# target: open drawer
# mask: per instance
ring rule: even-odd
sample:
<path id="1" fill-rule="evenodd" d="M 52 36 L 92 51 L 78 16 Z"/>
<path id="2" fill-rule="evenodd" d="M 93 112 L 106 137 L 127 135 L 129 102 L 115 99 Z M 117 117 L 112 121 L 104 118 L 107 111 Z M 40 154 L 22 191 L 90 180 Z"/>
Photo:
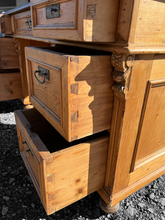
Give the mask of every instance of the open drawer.
<path id="1" fill-rule="evenodd" d="M 31 177 L 35 187 L 39 195 L 45 209 L 48 215 L 57 211 L 99 189 L 104 185 L 107 155 L 108 142 L 109 138 L 108 132 L 104 132 L 70 143 L 65 140 L 45 119 L 36 109 L 28 109 L 30 110 L 17 111 L 15 113 L 20 150 L 22 158 Z"/>
<path id="2" fill-rule="evenodd" d="M 27 73 L 29 93 L 30 100 L 33 105 L 54 127 L 66 140 L 71 141 L 82 138 L 95 133 L 110 129 L 110 125 L 113 105 L 113 95 L 112 86 L 114 82 L 112 74 L 113 69 L 111 63 L 111 54 L 106 52 L 66 46 L 58 46 L 54 47 L 44 48 L 29 47 L 25 48 L 26 53 Z"/>

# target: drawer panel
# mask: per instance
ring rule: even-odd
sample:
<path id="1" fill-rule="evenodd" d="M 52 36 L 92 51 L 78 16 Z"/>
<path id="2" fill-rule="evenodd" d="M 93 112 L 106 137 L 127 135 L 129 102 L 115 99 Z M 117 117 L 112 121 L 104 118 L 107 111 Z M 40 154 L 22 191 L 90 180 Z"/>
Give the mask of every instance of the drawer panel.
<path id="1" fill-rule="evenodd" d="M 0 69 L 19 69 L 19 62 L 18 53 L 17 55 L 15 45 L 13 39 L 14 38 L 0 38 Z"/>
<path id="2" fill-rule="evenodd" d="M 5 71 L 2 72 L 0 69 L 0 101 L 2 101 L 14 99 L 18 99 L 22 98 L 22 94 L 21 77 L 20 72 L 15 72 L 15 70 L 11 70 L 10 72 L 5 73 Z"/>
<path id="3" fill-rule="evenodd" d="M 45 119 L 35 108 L 22 111 L 16 111 L 15 114 L 21 155 L 31 177 L 45 209 L 48 215 L 65 207 L 93 192 L 103 187 L 104 184 L 108 144 L 109 136 L 108 132 L 104 132 L 70 143 L 65 140 Z M 25 139 L 26 143 L 23 150 L 23 143 Z M 31 155 L 27 159 L 27 154 Z"/>
<path id="4" fill-rule="evenodd" d="M 31 11 L 29 10 L 24 12 L 23 12 L 13 15 L 13 25 L 14 33 L 17 34 L 32 35 L 32 26 L 31 15 Z"/>
<path id="5" fill-rule="evenodd" d="M 56 46 L 55 48 L 25 48 L 26 53 L 27 67 L 29 91 L 30 101 L 37 109 L 55 128 L 66 140 L 71 141 L 99 132 L 110 128 L 110 124 L 113 104 L 113 92 L 111 88 L 114 83 L 112 76 L 113 69 L 111 65 L 111 54 L 81 48 Z M 44 80 L 44 76 L 38 72 L 40 67 L 43 71 L 47 71 L 49 76 Z"/>
<path id="6" fill-rule="evenodd" d="M 9 35 L 13 34 L 11 22 L 11 15 L 2 15 L 4 16 L 0 17 L 0 33 L 3 33 Z"/>
<path id="7" fill-rule="evenodd" d="M 112 0 L 108 0 L 104 1 L 100 0 L 86 0 L 88 1 L 80 0 L 52 0 L 51 2 L 48 0 L 44 1 L 38 0 L 31 0 L 31 7 L 33 16 L 33 35 L 37 37 L 51 38 L 56 39 L 70 40 L 96 42 L 115 42 L 115 37 L 117 25 L 117 21 L 119 4 L 119 0 L 114 1 Z"/>

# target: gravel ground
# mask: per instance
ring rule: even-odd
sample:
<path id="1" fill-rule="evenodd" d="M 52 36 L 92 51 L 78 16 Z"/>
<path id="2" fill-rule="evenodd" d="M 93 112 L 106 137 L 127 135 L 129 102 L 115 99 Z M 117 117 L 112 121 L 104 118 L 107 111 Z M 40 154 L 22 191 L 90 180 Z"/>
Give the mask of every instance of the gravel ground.
<path id="1" fill-rule="evenodd" d="M 0 102 L 0 180 L 0 193 L 1 215 L 0 219 L 13 220 L 51 220 L 55 219 L 64 220 L 95 220 L 102 219 L 106 220 L 111 219 L 120 220 L 133 219 L 151 220 L 149 219 L 160 220 L 165 220 L 165 175 L 162 176 L 124 200 L 120 202 L 120 208 L 115 214 L 108 214 L 101 210 L 99 206 L 99 196 L 96 192 L 65 208 L 49 216 L 47 216 L 42 205 L 24 165 L 20 155 L 19 150 L 14 115 L 14 110 L 23 109 L 23 105 L 20 100 L 13 100 L 11 101 Z"/>

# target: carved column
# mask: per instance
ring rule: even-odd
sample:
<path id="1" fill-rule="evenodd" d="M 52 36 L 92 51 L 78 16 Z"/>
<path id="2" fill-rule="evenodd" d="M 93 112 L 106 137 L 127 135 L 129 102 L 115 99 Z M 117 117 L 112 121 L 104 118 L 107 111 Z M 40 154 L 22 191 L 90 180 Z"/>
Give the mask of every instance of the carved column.
<path id="1" fill-rule="evenodd" d="M 113 76 L 115 83 L 112 88 L 114 92 L 114 105 L 111 126 L 110 135 L 110 139 L 108 153 L 108 158 L 106 171 L 105 186 L 100 190 L 97 192 L 101 195 L 100 205 L 103 210 L 109 213 L 111 213 L 115 212 L 119 208 L 119 204 L 114 202 L 112 205 L 112 193 L 113 185 L 115 174 L 117 161 L 118 149 L 121 133 L 124 115 L 125 102 L 128 96 L 129 92 L 129 86 L 130 84 L 132 67 L 134 62 L 134 57 L 131 55 L 129 55 L 113 53 L 112 55 L 111 62 L 114 68 L 113 75 Z"/>

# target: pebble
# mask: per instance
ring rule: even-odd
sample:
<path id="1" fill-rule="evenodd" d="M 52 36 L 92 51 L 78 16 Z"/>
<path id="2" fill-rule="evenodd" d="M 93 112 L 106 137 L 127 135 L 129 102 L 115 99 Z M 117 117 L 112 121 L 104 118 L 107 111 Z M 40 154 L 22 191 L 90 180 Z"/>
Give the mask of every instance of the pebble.
<path id="1" fill-rule="evenodd" d="M 140 202 L 138 205 L 139 207 L 144 208 L 146 206 L 145 203 Z"/>
<path id="2" fill-rule="evenodd" d="M 9 183 L 10 184 L 14 182 L 15 180 L 15 178 L 10 178 Z"/>
<path id="3" fill-rule="evenodd" d="M 160 202 L 162 206 L 165 206 L 165 198 L 160 198 L 159 202 Z"/>
<path id="4" fill-rule="evenodd" d="M 154 193 L 151 193 L 149 196 L 149 198 L 153 200 L 155 197 Z"/>
<path id="5" fill-rule="evenodd" d="M 153 214 L 154 212 L 155 211 L 151 208 L 148 208 L 148 211 Z"/>
<path id="6" fill-rule="evenodd" d="M 11 199 L 7 196 L 3 196 L 3 198 L 5 201 L 9 201 Z"/>
<path id="7" fill-rule="evenodd" d="M 2 209 L 2 214 L 3 216 L 7 214 L 8 210 L 8 207 L 7 206 L 3 206 Z"/>
<path id="8" fill-rule="evenodd" d="M 34 208 L 35 208 L 35 204 L 33 203 L 31 203 L 31 207 Z"/>
<path id="9" fill-rule="evenodd" d="M 128 216 L 134 217 L 134 216 L 136 213 L 136 209 L 130 206 L 125 210 L 125 214 Z"/>
<path id="10" fill-rule="evenodd" d="M 8 173 L 7 172 L 3 172 L 2 175 L 2 176 L 6 176 Z"/>

